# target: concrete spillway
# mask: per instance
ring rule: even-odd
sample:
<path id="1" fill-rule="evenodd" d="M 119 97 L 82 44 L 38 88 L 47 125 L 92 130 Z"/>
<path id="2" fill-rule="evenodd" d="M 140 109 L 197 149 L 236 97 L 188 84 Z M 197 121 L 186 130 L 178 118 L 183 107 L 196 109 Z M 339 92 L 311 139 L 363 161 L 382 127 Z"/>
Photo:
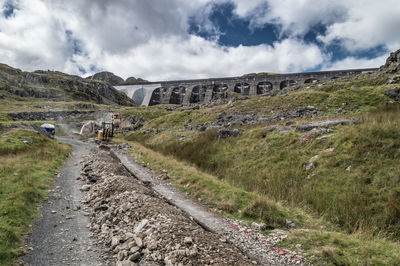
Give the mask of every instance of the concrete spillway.
<path id="1" fill-rule="evenodd" d="M 138 85 L 132 85 L 118 86 L 114 86 L 116 89 L 127 94 L 127 96 L 131 98 L 136 104 L 144 106 L 148 106 L 150 102 L 151 97 L 154 90 L 161 87 L 161 84 L 142 84 Z"/>

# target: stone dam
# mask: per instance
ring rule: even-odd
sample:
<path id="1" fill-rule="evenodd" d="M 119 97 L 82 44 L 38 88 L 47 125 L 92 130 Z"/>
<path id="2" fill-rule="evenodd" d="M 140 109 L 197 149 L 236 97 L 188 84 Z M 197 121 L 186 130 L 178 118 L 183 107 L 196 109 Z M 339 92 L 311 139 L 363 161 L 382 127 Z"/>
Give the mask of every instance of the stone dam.
<path id="1" fill-rule="evenodd" d="M 205 79 L 166 81 L 155 82 L 133 85 L 115 86 L 115 88 L 125 93 L 139 105 L 150 106 L 160 104 L 167 104 L 188 105 L 192 103 L 209 103 L 215 99 L 222 98 L 226 98 L 229 91 L 240 95 L 247 96 L 264 95 L 274 90 L 282 90 L 290 86 L 309 84 L 345 77 L 349 77 L 365 73 L 375 72 L 379 68 L 368 68 L 366 69 L 358 69 L 330 71 L 310 72 L 283 74 L 246 76 L 240 77 L 215 78 Z"/>

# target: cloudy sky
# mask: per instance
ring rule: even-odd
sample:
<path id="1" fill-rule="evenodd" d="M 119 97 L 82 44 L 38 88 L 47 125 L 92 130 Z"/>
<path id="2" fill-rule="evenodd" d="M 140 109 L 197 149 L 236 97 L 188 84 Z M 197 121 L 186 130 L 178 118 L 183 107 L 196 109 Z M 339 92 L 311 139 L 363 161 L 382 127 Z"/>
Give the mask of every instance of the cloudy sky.
<path id="1" fill-rule="evenodd" d="M 101 71 L 110 71 L 124 78 L 131 76 L 144 78 L 152 81 L 182 79 L 233 76 L 256 72 L 272 72 L 279 73 L 372 67 L 380 67 L 390 52 L 400 48 L 400 0 L 207 0 L 0 0 L 2 10 L 0 18 L 0 62 L 28 71 L 40 69 L 51 69 L 84 76 Z"/>

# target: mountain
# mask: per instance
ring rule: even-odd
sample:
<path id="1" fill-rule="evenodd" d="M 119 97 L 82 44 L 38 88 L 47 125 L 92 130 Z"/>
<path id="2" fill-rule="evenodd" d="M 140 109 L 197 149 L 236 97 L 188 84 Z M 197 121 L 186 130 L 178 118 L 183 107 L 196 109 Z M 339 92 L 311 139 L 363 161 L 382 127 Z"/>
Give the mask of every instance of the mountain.
<path id="1" fill-rule="evenodd" d="M 80 101 L 91 102 L 99 104 L 115 104 L 129 106 L 134 106 L 135 104 L 132 100 L 123 93 L 120 92 L 107 83 L 102 81 L 85 79 L 78 76 L 70 75 L 56 71 L 47 71 L 39 70 L 32 72 L 26 72 L 9 66 L 5 64 L 0 64 L 0 98 L 13 98 L 18 99 L 27 97 L 45 99 L 53 101 Z"/>

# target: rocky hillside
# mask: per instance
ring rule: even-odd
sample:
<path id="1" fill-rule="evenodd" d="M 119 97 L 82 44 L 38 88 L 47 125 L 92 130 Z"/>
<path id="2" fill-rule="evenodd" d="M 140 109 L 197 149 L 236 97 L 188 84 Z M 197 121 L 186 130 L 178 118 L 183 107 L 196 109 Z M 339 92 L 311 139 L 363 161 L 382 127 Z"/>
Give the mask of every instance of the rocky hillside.
<path id="1" fill-rule="evenodd" d="M 43 71 L 25 72 L 19 69 L 16 69 L 4 64 L 0 64 L 0 98 L 5 99 L 11 99 L 18 100 L 22 98 L 33 98 L 54 101 L 82 101 L 100 104 L 115 104 L 129 106 L 134 106 L 135 104 L 129 97 L 113 88 L 112 86 L 104 82 L 96 80 L 90 80 L 56 71 Z"/>
<path id="2" fill-rule="evenodd" d="M 140 78 L 130 77 L 125 80 L 122 78 L 110 72 L 104 71 L 105 72 L 100 72 L 86 78 L 86 79 L 95 80 L 99 80 L 107 83 L 113 86 L 122 85 L 130 85 L 146 83 L 149 82 Z"/>

